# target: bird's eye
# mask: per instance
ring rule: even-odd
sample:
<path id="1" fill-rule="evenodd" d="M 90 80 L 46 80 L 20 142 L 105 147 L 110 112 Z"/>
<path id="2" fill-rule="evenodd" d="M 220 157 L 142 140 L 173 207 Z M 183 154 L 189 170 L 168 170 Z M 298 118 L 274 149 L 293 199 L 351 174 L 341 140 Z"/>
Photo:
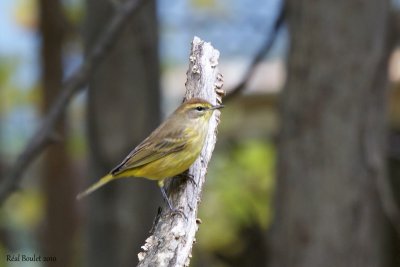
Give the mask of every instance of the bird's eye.
<path id="1" fill-rule="evenodd" d="M 203 111 L 204 109 L 205 108 L 201 106 L 197 106 L 195 109 L 198 111 Z"/>

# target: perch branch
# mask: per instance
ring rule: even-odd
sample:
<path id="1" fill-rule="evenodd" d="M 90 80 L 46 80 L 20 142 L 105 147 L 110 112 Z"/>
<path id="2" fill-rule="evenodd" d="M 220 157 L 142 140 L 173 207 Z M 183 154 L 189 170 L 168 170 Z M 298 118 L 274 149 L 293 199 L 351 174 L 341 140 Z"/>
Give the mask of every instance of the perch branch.
<path id="1" fill-rule="evenodd" d="M 143 251 L 138 254 L 139 260 L 138 266 L 188 266 L 190 261 L 192 247 L 195 242 L 195 234 L 198 229 L 198 225 L 201 221 L 197 218 L 198 206 L 203 185 L 205 181 L 205 176 L 210 159 L 215 145 L 217 126 L 219 122 L 219 111 L 216 111 L 210 121 L 206 142 L 199 157 L 191 167 L 187 174 L 193 178 L 194 182 L 176 177 L 168 185 L 169 197 L 175 207 L 182 211 L 185 216 L 166 214 L 158 216 L 150 237 L 146 239 L 146 244 L 142 247 Z M 218 72 L 218 64 L 219 52 L 212 47 L 210 43 L 207 43 L 195 37 L 192 43 L 191 53 L 189 59 L 189 68 L 187 72 L 186 92 L 185 99 L 189 99 L 195 97 L 199 97 L 207 100 L 213 104 L 221 103 L 222 85 L 223 84 L 222 77 Z M 162 210 L 168 210 L 165 204 Z"/>
<path id="2" fill-rule="evenodd" d="M 146 1 L 142 0 L 130 0 L 123 3 L 95 44 L 93 48 L 88 54 L 84 63 L 75 71 L 73 75 L 64 82 L 59 96 L 53 104 L 49 112 L 44 119 L 40 127 L 30 139 L 27 145 L 16 161 L 5 174 L 5 176 L 0 183 L 0 203 L 3 203 L 8 196 L 17 189 L 23 173 L 34 159 L 52 142 L 56 140 L 52 137 L 56 136 L 54 129 L 56 123 L 64 113 L 73 96 L 83 89 L 92 73 L 96 68 L 104 59 L 118 38 L 126 23 L 139 9 Z"/>
<path id="3" fill-rule="evenodd" d="M 278 34 L 284 23 L 285 19 L 285 7 L 283 3 L 273 27 L 272 32 L 265 35 L 268 36 L 263 44 L 255 55 L 251 62 L 242 79 L 236 86 L 229 90 L 227 90 L 227 94 L 224 98 L 224 102 L 229 101 L 236 96 L 242 91 L 246 88 L 254 73 L 256 68 L 261 62 L 263 58 L 271 49 L 276 39 Z"/>

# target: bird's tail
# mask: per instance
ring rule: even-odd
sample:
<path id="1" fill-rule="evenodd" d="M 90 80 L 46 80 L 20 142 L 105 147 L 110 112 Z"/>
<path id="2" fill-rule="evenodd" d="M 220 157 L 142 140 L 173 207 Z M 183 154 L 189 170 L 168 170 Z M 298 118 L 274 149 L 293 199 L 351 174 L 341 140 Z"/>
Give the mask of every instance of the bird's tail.
<path id="1" fill-rule="evenodd" d="M 98 181 L 94 184 L 84 191 L 78 194 L 76 198 L 79 200 L 95 191 L 96 190 L 101 187 L 115 178 L 112 174 L 109 174 L 103 177 Z"/>

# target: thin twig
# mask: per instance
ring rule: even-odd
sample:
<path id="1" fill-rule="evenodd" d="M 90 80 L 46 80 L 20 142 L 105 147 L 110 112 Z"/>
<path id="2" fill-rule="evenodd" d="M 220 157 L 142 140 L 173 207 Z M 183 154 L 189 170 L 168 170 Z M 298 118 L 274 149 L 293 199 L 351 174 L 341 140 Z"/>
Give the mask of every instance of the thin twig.
<path id="1" fill-rule="evenodd" d="M 248 68 L 245 73 L 240 83 L 236 85 L 233 89 L 227 90 L 227 94 L 224 98 L 225 102 L 230 100 L 236 96 L 242 91 L 246 88 L 254 73 L 256 68 L 261 62 L 265 55 L 271 50 L 279 32 L 283 25 L 285 20 L 286 11 L 284 3 L 282 5 L 279 15 L 278 15 L 271 33 L 267 34 L 267 38 L 256 54 Z"/>
<path id="2" fill-rule="evenodd" d="M 52 106 L 49 112 L 45 118 L 41 126 L 31 138 L 25 148 L 16 161 L 6 173 L 5 177 L 0 181 L 0 203 L 3 203 L 6 198 L 17 189 L 24 172 L 34 159 L 38 157 L 43 150 L 52 142 L 52 136 L 54 136 L 54 126 L 59 119 L 64 113 L 73 96 L 83 89 L 92 73 L 105 58 L 110 50 L 117 40 L 126 23 L 140 8 L 147 1 L 143 0 L 130 0 L 125 2 L 121 6 L 105 29 L 103 33 L 95 44 L 93 48 L 89 53 L 84 63 L 75 71 L 73 75 L 64 82 L 60 94 Z"/>

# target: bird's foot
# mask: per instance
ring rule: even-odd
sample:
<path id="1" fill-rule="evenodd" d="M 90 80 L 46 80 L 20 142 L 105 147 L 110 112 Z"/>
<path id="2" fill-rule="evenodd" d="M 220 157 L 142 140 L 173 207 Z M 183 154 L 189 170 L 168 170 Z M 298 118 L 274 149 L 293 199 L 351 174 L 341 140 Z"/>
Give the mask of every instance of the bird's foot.
<path id="1" fill-rule="evenodd" d="M 183 172 L 185 173 L 182 173 L 176 176 L 177 177 L 180 179 L 184 179 L 188 181 L 193 185 L 196 187 L 198 186 L 195 180 L 193 175 L 187 172 Z"/>
<path id="2" fill-rule="evenodd" d="M 174 208 L 167 195 L 164 188 L 162 187 L 160 187 L 164 200 L 167 202 L 169 209 L 169 211 L 164 214 L 168 215 L 169 214 L 173 216 L 177 215 L 181 215 L 183 217 L 187 220 L 187 216 L 184 213 L 184 212 L 178 209 Z"/>

